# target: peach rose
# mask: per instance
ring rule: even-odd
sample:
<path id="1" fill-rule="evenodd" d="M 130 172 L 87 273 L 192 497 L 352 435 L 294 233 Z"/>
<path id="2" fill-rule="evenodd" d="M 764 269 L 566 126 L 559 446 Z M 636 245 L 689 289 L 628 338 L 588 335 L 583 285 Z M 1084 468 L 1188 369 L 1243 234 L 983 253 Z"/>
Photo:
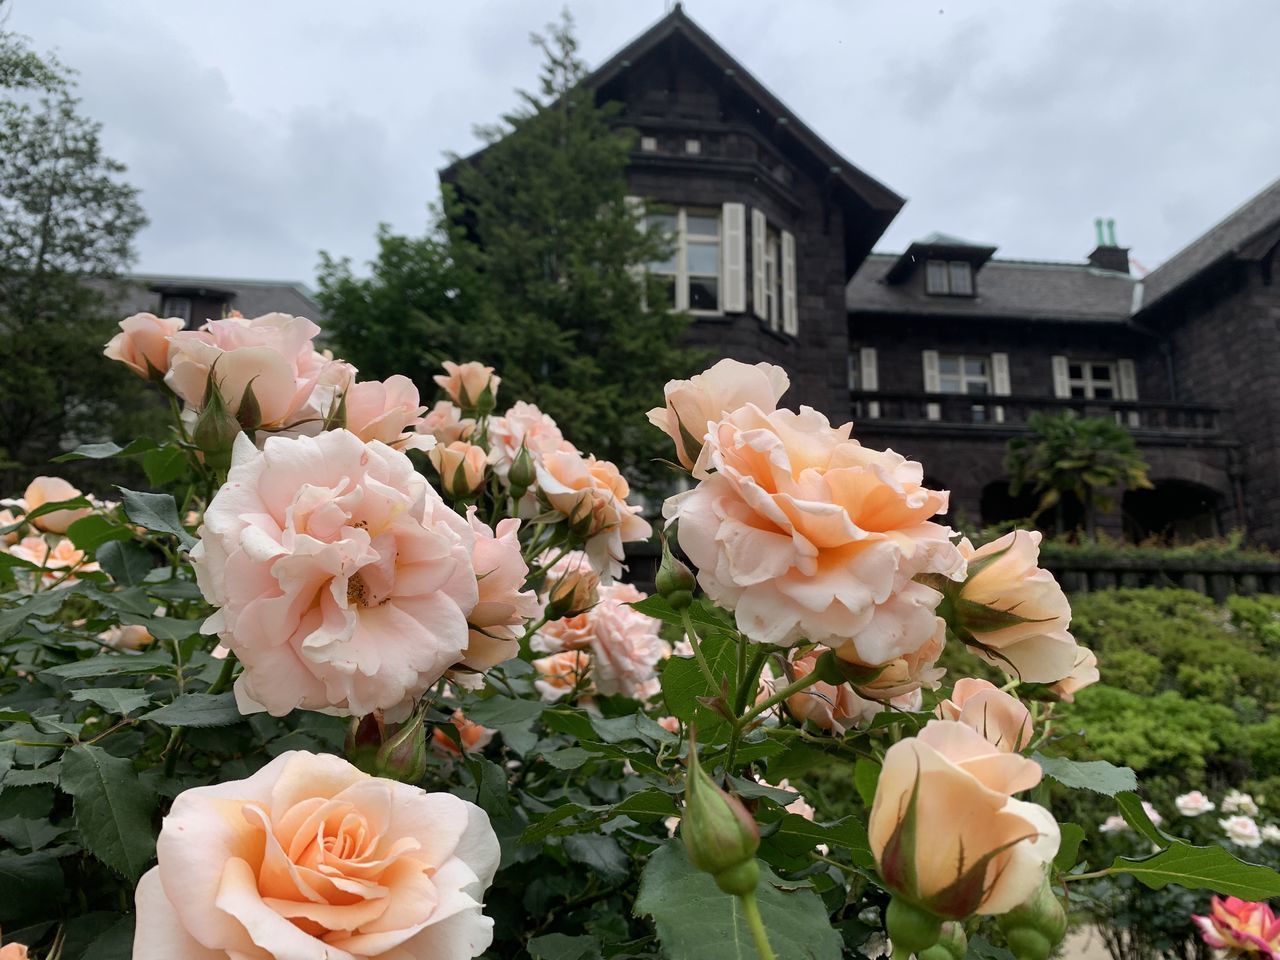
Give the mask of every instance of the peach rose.
<path id="1" fill-rule="evenodd" d="M 849 438 L 850 425 L 834 428 L 815 410 L 767 412 L 747 404 L 713 426 L 694 472 L 698 486 L 665 502 L 664 515 L 669 523 L 678 522 L 679 544 L 698 569 L 698 582 L 713 601 L 735 612 L 737 627 L 753 640 L 786 646 L 804 640 L 825 644 L 845 659 L 875 666 L 912 653 L 935 638 L 941 593 L 912 579 L 930 572 L 958 578 L 965 565 L 946 528 L 929 519 L 947 509 L 947 494 L 922 488 L 922 467 L 890 451 L 872 451 Z"/>
<path id="2" fill-rule="evenodd" d="M 520 520 L 511 518 L 501 519 L 493 530 L 478 519 L 475 506 L 468 509 L 467 519 L 474 535 L 472 562 L 478 583 L 478 601 L 468 617 L 469 641 L 462 663 L 473 670 L 482 672 L 519 654 L 518 630 L 523 631 L 525 624 L 539 615 L 541 606 L 535 592 L 522 590 L 528 574 L 528 567 L 523 558 L 518 535 Z"/>
<path id="3" fill-rule="evenodd" d="M 867 684 L 855 687 L 847 683 L 833 685 L 820 681 L 786 700 L 788 710 L 794 718 L 802 722 L 808 721 L 824 730 L 842 732 L 854 727 L 865 725 L 887 709 L 918 711 L 921 701 L 920 687 L 936 688 L 938 678 L 946 671 L 933 666 L 943 647 L 940 636 L 909 657 L 898 658 L 883 668 L 875 679 Z M 797 680 L 811 672 L 821 654 L 817 649 L 793 660 L 792 669 Z"/>
<path id="4" fill-rule="evenodd" d="M 119 322 L 120 332 L 111 338 L 103 352 L 106 357 L 123 363 L 138 376 L 150 380 L 163 380 L 168 368 L 169 338 L 184 328 L 185 321 L 177 317 L 162 319 L 150 313 L 138 313 Z"/>
<path id="5" fill-rule="evenodd" d="M 305 424 L 317 433 L 355 377 L 354 367 L 316 351 L 312 342 L 320 329 L 308 319 L 276 313 L 252 319 L 230 317 L 208 322 L 200 331 L 181 331 L 170 339 L 169 368 L 164 381 L 194 413 L 202 410 L 210 377 L 215 381 L 229 411 L 251 429 L 279 430 Z M 242 409 L 248 389 L 252 393 L 256 416 Z"/>
<path id="6" fill-rule="evenodd" d="M 29 955 L 27 946 L 19 943 L 9 943 L 0 948 L 0 960 L 28 960 Z"/>
<path id="7" fill-rule="evenodd" d="M 460 798 L 370 776 L 338 757 L 296 751 L 283 754 L 246 779 L 186 790 L 177 797 L 164 821 L 157 845 L 157 865 L 143 876 L 137 888 L 134 960 L 271 960 L 331 957 L 365 960 L 470 960 L 484 951 L 492 941 L 492 921 L 482 914 L 482 899 L 499 865 L 499 843 L 484 811 Z"/>
<path id="8" fill-rule="evenodd" d="M 1073 702 L 1076 693 L 1100 680 L 1100 675 L 1097 658 L 1093 651 L 1077 644 L 1076 661 L 1070 674 L 1050 686 L 1050 690 L 1057 694 L 1063 701 Z"/>
<path id="9" fill-rule="evenodd" d="M 64 479 L 52 476 L 37 476 L 30 482 L 23 495 L 21 503 L 25 511 L 29 513 L 45 505 L 80 498 L 82 492 Z M 65 533 L 72 523 L 89 515 L 93 512 L 90 507 L 56 510 L 36 518 L 31 522 L 39 529 L 53 533 Z"/>
<path id="10" fill-rule="evenodd" d="M 464 441 L 455 441 L 446 445 L 437 445 L 429 451 L 428 457 L 440 476 L 442 490 L 451 497 L 460 499 L 474 496 L 483 486 L 488 456 L 483 448 Z"/>
<path id="11" fill-rule="evenodd" d="M 591 666 L 590 655 L 581 650 L 566 650 L 531 661 L 539 677 L 534 682 L 534 686 L 544 701 L 554 702 L 576 691 L 582 694 L 590 694 L 592 690 L 589 680 Z"/>
<path id="12" fill-rule="evenodd" d="M 650 422 L 674 440 L 678 461 L 687 469 L 692 469 L 697 461 L 710 425 L 746 404 L 752 404 L 766 413 L 775 411 L 777 402 L 789 387 L 789 378 L 782 368 L 769 363 L 747 364 L 731 359 L 722 359 L 707 370 L 687 380 L 671 380 L 664 387 L 665 406 L 650 410 L 647 415 Z"/>
<path id="13" fill-rule="evenodd" d="M 10 554 L 42 568 L 41 581 L 45 587 L 70 585 L 76 582 L 75 572 L 94 572 L 100 569 L 98 563 L 87 559 L 87 554 L 76 548 L 69 538 L 59 537 L 51 544 L 42 536 L 29 535 L 8 549 Z"/>
<path id="14" fill-rule="evenodd" d="M 1018 752 L 1026 748 L 1031 741 L 1034 731 L 1029 710 L 1020 701 L 985 680 L 974 678 L 963 678 L 955 684 L 950 698 L 941 701 L 937 707 L 937 716 L 942 719 L 957 721 L 973 728 L 999 749 L 1009 752 Z"/>
<path id="15" fill-rule="evenodd" d="M 270 437 L 260 451 L 242 434 L 236 440 L 228 481 L 207 508 L 191 558 L 204 596 L 220 608 L 203 627 L 237 654 L 245 668 L 234 688 L 242 711 L 266 710 L 279 717 L 298 707 L 357 717 L 382 709 L 390 723 L 405 719 L 418 699 L 466 654 L 470 637 L 467 619 L 478 603 L 478 585 L 472 563 L 476 536 L 466 521 L 447 506 L 404 454 L 376 441 L 366 444 L 347 430 L 334 430 L 313 437 Z"/>
<path id="16" fill-rule="evenodd" d="M 502 379 L 494 374 L 494 368 L 472 361 L 460 365 L 451 361 L 445 361 L 442 365 L 446 372 L 439 375 L 434 375 L 433 379 L 450 399 L 465 411 L 475 410 L 484 403 L 488 403 L 488 409 L 492 409 L 492 403 Z"/>
<path id="17" fill-rule="evenodd" d="M 377 440 L 399 449 L 416 449 L 429 450 L 434 444 L 431 436 L 416 432 L 426 408 L 419 403 L 419 391 L 410 379 L 401 375 L 394 375 L 385 381 L 365 381 L 351 384 L 345 396 L 347 418 L 345 427 L 365 441 Z"/>
<path id="18" fill-rule="evenodd" d="M 652 532 L 649 524 L 640 516 L 641 508 L 626 502 L 630 491 L 628 483 L 613 463 L 573 452 L 560 450 L 546 454 L 536 466 L 537 483 L 540 494 L 552 509 L 568 519 L 571 530 L 585 541 L 584 548 L 594 568 L 607 580 L 621 575 L 624 556 L 623 543 L 647 540 Z"/>
<path id="19" fill-rule="evenodd" d="M 432 732 L 432 746 L 441 754 L 450 757 L 456 757 L 481 750 L 490 742 L 497 731 L 483 726 L 467 719 L 460 709 L 454 711 L 450 719 L 458 734 L 461 746 L 437 727 Z"/>
<path id="20" fill-rule="evenodd" d="M 1060 829 L 1048 811 L 1037 805 L 1012 798 L 1012 794 L 1032 788 L 1041 780 L 1041 769 L 1033 760 L 998 749 L 971 727 L 953 720 L 931 720 L 918 736 L 899 741 L 887 750 L 869 821 L 869 842 L 887 888 L 944 919 L 1005 913 L 1024 902 L 1043 882 L 1045 866 L 1056 855 Z"/>
<path id="21" fill-rule="evenodd" d="M 476 420 L 462 417 L 462 411 L 452 403 L 445 399 L 437 402 L 415 427 L 416 432 L 434 437 L 439 444 L 446 444 L 471 437 L 475 429 Z"/>
<path id="22" fill-rule="evenodd" d="M 600 601 L 600 578 L 592 567 L 585 553 L 578 551 L 571 551 L 550 567 L 547 571 L 544 582 L 546 593 L 546 614 L 549 621 L 580 618 Z"/>
<path id="23" fill-rule="evenodd" d="M 144 626 L 133 624 L 124 624 L 111 627 L 97 635 L 97 639 L 110 648 L 121 651 L 137 651 L 154 642 L 154 638 Z"/>
<path id="24" fill-rule="evenodd" d="M 959 547 L 969 566 L 969 574 L 959 592 L 958 617 L 963 637 L 979 657 L 1027 682 L 1051 683 L 1067 677 L 1074 669 L 1080 649 L 1068 629 L 1072 612 L 1067 599 L 1051 573 L 1038 566 L 1038 549 L 1042 536 L 1038 531 L 1016 530 L 975 550 L 966 539 Z"/>
<path id="25" fill-rule="evenodd" d="M 800 723 L 809 722 L 822 729 L 829 731 L 845 731 L 864 719 L 864 712 L 867 702 L 856 694 L 851 686 L 845 683 L 835 685 L 819 681 L 786 699 L 786 706 L 789 713 Z M 796 680 L 806 676 L 814 670 L 821 653 L 815 650 L 797 658 L 791 663 Z M 876 704 L 873 708 L 878 712 L 880 705 Z"/>
<path id="26" fill-rule="evenodd" d="M 516 457 L 523 445 L 536 461 L 546 454 L 556 451 L 576 452 L 576 448 L 566 440 L 555 421 L 533 404 L 519 401 L 502 416 L 491 418 L 488 426 L 489 460 L 496 474 L 505 480 Z"/>
<path id="27" fill-rule="evenodd" d="M 20 516 L 16 515 L 9 509 L 0 509 L 0 544 L 8 545 L 18 542 L 18 531 L 16 527 L 22 522 Z M 16 528 L 3 533 L 6 528 Z"/>

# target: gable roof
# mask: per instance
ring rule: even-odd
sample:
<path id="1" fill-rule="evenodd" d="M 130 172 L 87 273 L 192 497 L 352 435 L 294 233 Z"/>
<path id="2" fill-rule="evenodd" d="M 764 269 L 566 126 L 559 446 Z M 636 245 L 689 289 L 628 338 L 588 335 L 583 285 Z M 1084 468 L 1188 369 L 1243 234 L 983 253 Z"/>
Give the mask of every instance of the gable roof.
<path id="1" fill-rule="evenodd" d="M 976 295 L 971 297 L 936 296 L 925 293 L 923 283 L 888 283 L 884 278 L 900 257 L 894 254 L 878 253 L 870 255 L 846 287 L 846 303 L 849 313 L 862 313 L 996 319 L 1127 324 L 1131 313 L 1136 279 L 1126 274 L 1077 263 L 991 259 L 976 276 Z"/>
<path id="2" fill-rule="evenodd" d="M 1280 224 L 1280 180 L 1276 180 L 1145 277 L 1143 310 L 1149 308 L 1218 262 L 1237 254 L 1260 234 Z"/>
<path id="3" fill-rule="evenodd" d="M 126 284 L 120 309 L 130 312 L 146 312 L 158 309 L 157 296 L 208 296 L 225 299 L 232 308 L 237 309 L 248 318 L 272 312 L 280 312 L 307 317 L 318 322 L 323 320 L 324 314 L 312 290 L 303 283 L 294 281 L 224 278 L 161 274 L 130 274 L 123 278 Z"/>

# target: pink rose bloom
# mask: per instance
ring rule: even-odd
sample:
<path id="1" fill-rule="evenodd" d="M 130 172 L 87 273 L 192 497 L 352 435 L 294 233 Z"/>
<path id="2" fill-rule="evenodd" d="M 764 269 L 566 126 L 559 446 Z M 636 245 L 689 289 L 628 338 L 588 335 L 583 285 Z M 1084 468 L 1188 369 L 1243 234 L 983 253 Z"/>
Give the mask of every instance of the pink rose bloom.
<path id="1" fill-rule="evenodd" d="M 458 734 L 461 746 L 437 727 L 432 732 L 432 745 L 437 752 L 447 757 L 458 757 L 465 753 L 479 752 L 490 742 L 497 731 L 483 726 L 467 719 L 460 709 L 454 711 L 450 719 Z"/>
<path id="2" fill-rule="evenodd" d="M 211 373 L 231 415 L 240 417 L 246 389 L 251 388 L 258 414 L 248 427 L 278 430 L 304 424 L 316 433 L 354 379 L 354 367 L 315 351 L 312 341 L 320 329 L 308 319 L 276 313 L 250 319 L 232 317 L 208 322 L 200 331 L 181 331 L 170 339 L 169 366 L 165 381 L 191 411 L 201 411 Z"/>
<path id="3" fill-rule="evenodd" d="M 937 707 L 938 718 L 957 721 L 971 727 L 1000 749 L 1009 752 L 1020 752 L 1030 743 L 1034 733 L 1030 713 L 1020 701 L 985 680 L 974 678 L 963 678 L 955 684 L 950 698 L 940 702 Z"/>
<path id="4" fill-rule="evenodd" d="M 512 464 L 523 445 L 536 461 L 554 451 L 576 452 L 576 448 L 564 438 L 556 422 L 533 404 L 518 400 L 502 417 L 491 417 L 488 425 L 489 461 L 497 475 L 505 480 Z"/>
<path id="5" fill-rule="evenodd" d="M 664 729 L 673 734 L 679 735 L 681 727 L 681 722 L 677 717 L 669 715 L 665 715 L 657 718 L 656 722 Z"/>
<path id="6" fill-rule="evenodd" d="M 135 896 L 137 918 L 133 960 L 278 960 L 282 958 L 349 958 L 363 960 L 472 960 L 492 942 L 492 921 L 482 914 L 482 900 L 499 864 L 499 843 L 484 811 L 457 797 L 370 776 L 338 757 L 296 751 L 283 754 L 246 779 L 186 790 L 177 797 L 164 821 L 157 845 L 157 865 L 142 877 Z"/>
<path id="7" fill-rule="evenodd" d="M 97 635 L 98 639 L 110 648 L 121 651 L 136 651 L 154 642 L 154 638 L 144 626 L 133 624 L 125 624 L 111 627 Z"/>
<path id="8" fill-rule="evenodd" d="M 0 509 L 0 532 L 9 527 L 14 527 L 21 522 L 21 517 L 14 514 L 10 509 Z M 15 529 L 5 533 L 0 533 L 0 544 L 8 545 L 18 542 L 18 531 Z"/>
<path id="9" fill-rule="evenodd" d="M 478 601 L 468 617 L 469 641 L 462 664 L 482 672 L 519 654 L 518 635 L 523 632 L 527 622 L 538 617 L 542 607 L 533 590 L 523 590 L 529 569 L 523 558 L 518 535 L 520 520 L 511 518 L 501 519 L 493 530 L 477 518 L 473 505 L 468 511 L 467 520 L 474 535 L 474 551 L 472 559 L 478 586 Z"/>
<path id="10" fill-rule="evenodd" d="M 37 476 L 28 485 L 20 502 L 24 510 L 29 513 L 45 505 L 75 499 L 82 496 L 82 492 L 64 479 L 51 476 Z M 53 511 L 38 517 L 31 522 L 39 529 L 53 533 L 65 533 L 72 523 L 89 515 L 93 512 L 90 507 Z"/>
<path id="11" fill-rule="evenodd" d="M 946 528 L 929 519 L 947 509 L 947 494 L 922 488 L 922 466 L 890 451 L 872 451 L 849 438 L 850 425 L 834 428 L 815 410 L 767 412 L 748 404 L 713 426 L 694 472 L 698 486 L 665 502 L 664 515 L 669 523 L 678 521 L 679 544 L 698 569 L 698 582 L 713 601 L 735 612 L 737 627 L 753 640 L 784 646 L 804 640 L 825 644 L 843 658 L 873 666 L 912 653 L 935 638 L 940 593 L 912 579 L 927 572 L 959 577 L 965 565 Z"/>
<path id="12" fill-rule="evenodd" d="M 583 650 L 567 650 L 534 660 L 531 664 L 539 676 L 534 682 L 534 686 L 544 701 L 554 702 L 577 690 L 581 694 L 589 694 L 593 691 L 588 679 L 591 669 L 590 655 Z"/>
<path id="13" fill-rule="evenodd" d="M 570 528 L 585 541 L 584 548 L 594 568 L 607 580 L 621 575 L 624 556 L 623 543 L 647 540 L 651 534 L 650 525 L 640 516 L 641 508 L 626 502 L 630 487 L 613 463 L 590 456 L 584 457 L 576 452 L 560 450 L 546 454 L 536 466 L 537 483 L 540 494 L 552 509 L 568 519 Z"/>
<path id="14" fill-rule="evenodd" d="M 280 717 L 296 707 L 358 717 L 381 709 L 390 723 L 406 718 L 414 702 L 465 656 L 469 641 L 467 618 L 478 602 L 478 587 L 471 559 L 476 537 L 469 523 L 447 506 L 404 454 L 376 441 L 366 444 L 347 430 L 334 430 L 312 437 L 270 437 L 260 451 L 243 435 L 237 438 L 228 480 L 207 509 L 191 557 L 204 597 L 220 608 L 205 624 L 245 665 L 235 690 L 242 712 L 265 710 Z"/>
<path id="15" fill-rule="evenodd" d="M 971 571 L 960 592 L 961 600 L 1022 617 L 1025 622 L 995 627 L 988 623 L 962 624 L 973 636 L 972 650 L 981 658 L 1027 682 L 1052 683 L 1069 676 L 1077 664 L 1080 649 L 1068 630 L 1071 614 L 1069 603 L 1052 574 L 1038 566 L 1038 550 L 1042 535 L 1037 531 L 1016 530 L 975 550 L 966 539 L 959 546 Z"/>
<path id="16" fill-rule="evenodd" d="M 416 449 L 429 450 L 434 444 L 429 436 L 415 431 L 427 409 L 419 403 L 418 389 L 410 379 L 401 375 L 394 375 L 385 381 L 365 381 L 352 384 L 345 395 L 347 417 L 346 428 L 367 442 L 377 440 L 399 449 Z"/>
<path id="17" fill-rule="evenodd" d="M 849 683 L 833 685 L 820 681 L 786 700 L 787 709 L 796 720 L 810 722 L 824 730 L 839 732 L 865 725 L 887 709 L 918 711 L 921 701 L 920 686 L 937 687 L 937 676 L 946 672 L 932 665 L 941 651 L 941 643 L 930 642 L 911 658 L 900 658 L 885 667 L 873 683 L 855 688 Z M 822 652 L 814 650 L 792 661 L 792 670 L 797 679 L 811 672 Z"/>
<path id="18" fill-rule="evenodd" d="M 887 750 L 869 821 L 869 843 L 887 888 L 947 920 L 1005 913 L 1024 902 L 1043 883 L 1045 868 L 1057 852 L 1060 838 L 1058 825 L 1044 807 L 1012 798 L 1014 794 L 1035 787 L 1041 779 L 1041 768 L 1031 759 L 999 750 L 973 728 L 954 721 L 932 720 L 917 737 L 903 739 Z"/>
<path id="19" fill-rule="evenodd" d="M 1075 694 L 1081 690 L 1099 681 L 1100 677 L 1097 658 L 1093 651 L 1077 644 L 1076 651 L 1076 661 L 1070 674 L 1050 686 L 1050 689 L 1064 701 L 1073 703 Z"/>
<path id="20" fill-rule="evenodd" d="M 487 461 L 486 450 L 466 441 L 455 441 L 447 444 L 437 444 L 429 450 L 428 457 L 438 473 L 442 490 L 451 497 L 459 499 L 472 497 L 480 491 L 484 484 Z"/>
<path id="21" fill-rule="evenodd" d="M 1197 790 L 1176 797 L 1174 802 L 1176 808 L 1181 815 L 1188 817 L 1195 817 L 1215 810 L 1215 804 L 1201 792 Z"/>
<path id="22" fill-rule="evenodd" d="M 789 387 L 789 378 L 782 368 L 769 363 L 747 364 L 731 359 L 722 359 L 706 371 L 687 380 L 671 380 L 664 387 L 665 406 L 650 410 L 647 415 L 650 422 L 674 440 L 678 461 L 687 469 L 692 469 L 698 459 L 710 425 L 743 406 L 751 403 L 766 414 L 775 410 L 777 402 Z"/>
<path id="23" fill-rule="evenodd" d="M 466 410 L 473 410 L 478 406 L 486 390 L 489 392 L 490 404 L 497 393 L 502 378 L 494 375 L 494 368 L 472 361 L 460 365 L 451 361 L 445 361 L 442 365 L 445 370 L 445 374 L 435 375 L 433 379 L 446 395 L 456 404 Z"/>
<path id="24" fill-rule="evenodd" d="M 77 582 L 73 572 L 94 572 L 100 569 L 98 563 L 87 560 L 87 555 L 76 547 L 68 538 L 60 537 L 51 544 L 41 536 L 28 536 L 9 548 L 9 554 L 45 569 L 41 576 L 41 581 L 45 588 L 53 586 L 66 586 Z"/>
<path id="25" fill-rule="evenodd" d="M 186 322 L 179 318 L 162 319 L 150 313 L 138 313 L 119 322 L 121 331 L 111 338 L 103 352 L 106 357 L 124 363 L 138 376 L 150 380 L 163 380 L 168 368 L 169 338 L 184 328 Z"/>
<path id="26" fill-rule="evenodd" d="M 450 401 L 443 400 L 437 402 L 415 427 L 416 432 L 434 437 L 439 444 L 448 444 L 458 440 L 468 439 L 475 430 L 476 420 L 462 417 L 462 411 Z"/>
<path id="27" fill-rule="evenodd" d="M 1211 900 L 1211 910 L 1208 916 L 1196 915 L 1192 918 L 1198 928 L 1205 943 L 1213 949 L 1224 951 L 1230 956 L 1246 956 L 1255 955 L 1273 960 L 1280 957 L 1280 922 L 1266 903 L 1242 901 L 1234 897 L 1221 898 L 1214 896 Z"/>
<path id="28" fill-rule="evenodd" d="M 29 955 L 28 949 L 25 945 L 18 943 L 9 943 L 0 948 L 0 960 L 28 960 Z"/>
<path id="29" fill-rule="evenodd" d="M 1263 839 L 1257 823 L 1251 817 L 1243 815 L 1235 815 L 1219 820 L 1219 824 L 1231 842 L 1241 847 L 1253 849 L 1262 846 Z"/>

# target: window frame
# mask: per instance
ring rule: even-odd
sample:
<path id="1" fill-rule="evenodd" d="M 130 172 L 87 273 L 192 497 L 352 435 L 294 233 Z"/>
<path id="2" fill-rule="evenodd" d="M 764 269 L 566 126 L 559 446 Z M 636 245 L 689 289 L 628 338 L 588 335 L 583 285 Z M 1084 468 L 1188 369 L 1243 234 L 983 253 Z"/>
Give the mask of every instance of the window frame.
<path id="1" fill-rule="evenodd" d="M 684 311 L 696 316 L 723 316 L 724 287 L 723 266 L 724 227 L 722 209 L 680 206 L 652 211 L 650 217 L 674 215 L 676 220 L 675 236 L 669 238 L 673 245 L 672 257 L 675 263 L 675 271 L 657 270 L 651 262 L 645 267 L 654 276 L 673 279 L 674 291 L 672 309 Z M 713 309 L 692 307 L 690 303 L 691 278 L 715 278 L 716 305 Z M 690 246 L 714 247 L 715 273 L 692 273 L 689 268 Z M 716 235 L 689 232 L 688 220 L 692 216 L 715 221 Z"/>
<path id="2" fill-rule="evenodd" d="M 937 356 L 938 362 L 938 393 L 953 396 L 994 396 L 994 386 L 993 365 L 989 355 L 976 355 L 945 353 L 939 352 Z M 965 367 L 970 360 L 983 364 L 984 374 L 970 374 Z M 943 362 L 952 359 L 957 361 L 958 372 L 954 374 L 944 373 L 942 369 Z M 971 393 L 966 389 L 970 382 L 985 384 L 986 390 L 981 393 Z M 946 389 L 943 385 L 946 379 L 958 380 L 960 389 L 956 390 Z"/>
<path id="3" fill-rule="evenodd" d="M 976 295 L 976 281 L 973 264 L 966 260 L 949 260 L 935 257 L 925 260 L 925 294 L 932 296 L 972 297 Z M 966 279 L 963 284 L 957 284 L 953 279 L 957 270 L 961 270 Z M 956 289 L 962 285 L 967 289 Z"/>
<path id="4" fill-rule="evenodd" d="M 1117 360 L 1081 360 L 1067 357 L 1067 384 L 1068 398 L 1072 400 L 1100 400 L 1106 402 L 1120 400 L 1120 384 Z M 1109 379 L 1094 378 L 1093 368 L 1098 366 L 1107 367 L 1109 374 Z M 1110 397 L 1097 397 L 1097 389 L 1103 387 L 1110 391 Z M 1081 370 L 1081 377 L 1073 377 L 1070 370 L 1074 366 L 1079 366 Z M 1082 396 L 1076 397 L 1073 391 L 1079 388 L 1082 392 Z"/>
<path id="5" fill-rule="evenodd" d="M 177 317 L 183 319 L 185 325 L 189 328 L 191 323 L 193 307 L 193 302 L 190 297 L 176 296 L 167 296 L 162 297 L 161 308 L 161 314 L 165 317 Z M 184 310 L 176 310 L 172 308 L 176 304 L 184 304 Z"/>

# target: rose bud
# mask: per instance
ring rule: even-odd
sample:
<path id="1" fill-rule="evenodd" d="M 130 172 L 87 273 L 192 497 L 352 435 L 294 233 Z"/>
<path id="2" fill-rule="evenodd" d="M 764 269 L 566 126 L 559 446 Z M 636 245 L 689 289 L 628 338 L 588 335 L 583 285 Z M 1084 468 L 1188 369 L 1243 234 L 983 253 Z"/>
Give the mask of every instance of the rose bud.
<path id="1" fill-rule="evenodd" d="M 474 361 L 468 362 L 460 365 L 446 360 L 443 364 L 446 373 L 432 377 L 450 399 L 460 407 L 465 415 L 485 414 L 494 409 L 496 395 L 501 378 L 494 375 L 493 368 Z"/>
<path id="2" fill-rule="evenodd" d="M 655 579 L 655 584 L 658 594 L 668 601 L 671 607 L 678 611 L 686 609 L 691 605 L 696 584 L 696 580 L 690 568 L 671 553 L 668 542 L 663 538 L 661 563 Z"/>
<path id="3" fill-rule="evenodd" d="M 455 441 L 447 445 L 437 446 L 428 452 L 428 457 L 439 473 L 444 493 L 454 499 L 467 499 L 475 495 L 483 486 L 488 456 L 482 448 L 463 441 Z"/>
<path id="4" fill-rule="evenodd" d="M 509 469 L 508 474 L 511 496 L 518 500 L 536 480 L 536 467 L 532 455 L 526 446 L 522 444 Z"/>
<path id="5" fill-rule="evenodd" d="M 390 726 L 388 732 L 393 730 L 378 750 L 375 763 L 376 775 L 411 784 L 417 783 L 426 773 L 426 736 L 423 715 L 419 712 L 405 724 Z"/>
<path id="6" fill-rule="evenodd" d="M 998 918 L 997 923 L 1004 934 L 1008 946 L 1018 960 L 1047 960 L 1066 934 L 1067 918 L 1061 903 L 1053 894 L 1046 875 L 1035 894 L 1023 903 Z"/>
<path id="7" fill-rule="evenodd" d="M 192 436 L 206 463 L 222 473 L 229 470 L 236 438 L 242 432 L 240 423 L 227 407 L 218 386 L 210 373 L 202 408 L 196 420 Z"/>
<path id="8" fill-rule="evenodd" d="M 547 620 L 551 622 L 574 617 L 586 612 L 598 603 L 599 575 L 585 563 L 565 571 L 551 586 L 546 611 Z"/>
<path id="9" fill-rule="evenodd" d="M 920 960 L 964 960 L 967 954 L 968 943 L 963 924 L 957 921 L 950 921 L 943 924 L 937 942 L 932 946 L 921 951 L 918 956 Z"/>
<path id="10" fill-rule="evenodd" d="M 760 844 L 759 827 L 740 801 L 717 786 L 698 763 L 695 744 L 691 740 L 686 781 L 685 809 L 679 831 L 690 862 L 696 868 L 711 875 L 721 891 L 737 896 L 746 896 L 756 890 L 760 871 L 754 856 Z"/>

